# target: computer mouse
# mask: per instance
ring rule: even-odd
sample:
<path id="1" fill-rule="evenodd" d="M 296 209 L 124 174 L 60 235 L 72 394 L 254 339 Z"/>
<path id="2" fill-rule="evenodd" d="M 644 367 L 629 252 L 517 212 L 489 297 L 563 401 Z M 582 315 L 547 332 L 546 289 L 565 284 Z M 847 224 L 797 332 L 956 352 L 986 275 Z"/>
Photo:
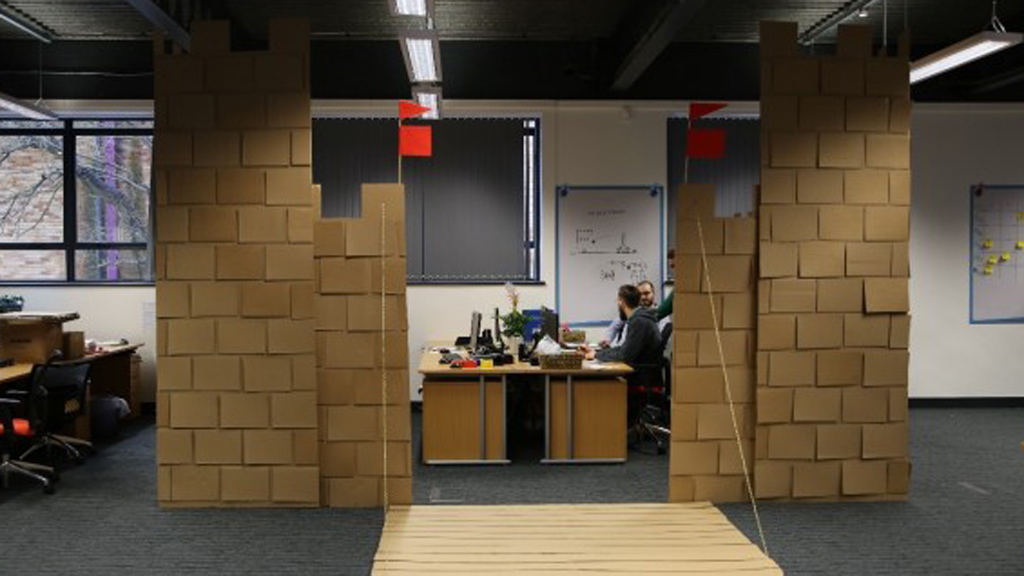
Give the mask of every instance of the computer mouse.
<path id="1" fill-rule="evenodd" d="M 438 352 L 442 354 L 449 354 L 450 352 L 451 351 L 447 348 L 442 348 L 438 349 Z"/>

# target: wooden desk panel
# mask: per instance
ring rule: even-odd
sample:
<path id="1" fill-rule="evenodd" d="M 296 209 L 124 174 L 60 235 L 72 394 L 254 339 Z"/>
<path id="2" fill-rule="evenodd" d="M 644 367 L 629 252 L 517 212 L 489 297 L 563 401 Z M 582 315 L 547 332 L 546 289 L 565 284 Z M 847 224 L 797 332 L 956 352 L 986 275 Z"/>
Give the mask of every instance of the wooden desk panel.
<path id="1" fill-rule="evenodd" d="M 448 365 L 440 363 L 441 354 L 426 351 L 422 354 L 418 370 L 423 376 L 428 377 L 499 375 L 532 375 L 585 376 L 608 377 L 626 375 L 634 372 L 631 367 L 622 363 L 603 363 L 600 368 L 584 367 L 578 370 L 545 370 L 537 366 L 532 366 L 528 363 L 517 361 L 513 364 L 488 368 L 453 369 Z"/>
<path id="2" fill-rule="evenodd" d="M 424 461 L 479 460 L 481 455 L 480 412 L 479 384 L 477 380 L 448 380 L 444 381 L 423 381 L 423 426 L 424 432 L 422 440 Z"/>

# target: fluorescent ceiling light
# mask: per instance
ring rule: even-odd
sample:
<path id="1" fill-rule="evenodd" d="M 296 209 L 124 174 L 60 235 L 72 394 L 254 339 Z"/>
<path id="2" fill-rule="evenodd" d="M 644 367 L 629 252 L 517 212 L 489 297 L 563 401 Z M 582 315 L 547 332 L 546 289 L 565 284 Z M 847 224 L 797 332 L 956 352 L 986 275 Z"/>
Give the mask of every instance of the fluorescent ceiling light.
<path id="1" fill-rule="evenodd" d="M 397 15 L 425 17 L 429 16 L 428 4 L 428 0 L 388 0 L 393 14 Z"/>
<path id="2" fill-rule="evenodd" d="M 18 99 L 2 93 L 0 93 L 0 108 L 6 109 L 27 118 L 35 120 L 59 120 L 59 117 L 51 111 L 23 100 Z"/>
<path id="3" fill-rule="evenodd" d="M 911 63 L 910 83 L 913 84 L 1020 43 L 1022 39 L 1022 35 L 1018 33 L 984 31 Z"/>
<path id="4" fill-rule="evenodd" d="M 413 92 L 413 96 L 418 105 L 432 109 L 430 111 L 420 116 L 419 118 L 436 120 L 440 118 L 441 94 L 441 88 L 437 87 L 414 87 Z"/>
<path id="5" fill-rule="evenodd" d="M 401 38 L 400 43 L 411 83 L 435 83 L 441 81 L 439 43 L 436 35 L 429 32 L 421 32 L 419 33 L 408 33 Z"/>

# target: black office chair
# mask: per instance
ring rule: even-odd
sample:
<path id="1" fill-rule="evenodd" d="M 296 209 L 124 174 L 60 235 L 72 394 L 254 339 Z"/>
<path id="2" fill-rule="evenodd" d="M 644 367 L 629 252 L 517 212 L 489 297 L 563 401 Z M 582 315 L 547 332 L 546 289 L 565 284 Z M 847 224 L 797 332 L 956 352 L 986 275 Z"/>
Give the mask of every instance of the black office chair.
<path id="1" fill-rule="evenodd" d="M 46 365 L 34 365 L 28 390 L 13 390 L 9 392 L 24 397 L 29 423 L 34 433 L 35 442 L 18 458 L 22 461 L 34 453 L 45 449 L 50 462 L 53 463 L 53 447 L 60 448 L 66 455 L 77 463 L 84 462 L 85 453 L 94 451 L 92 443 L 87 441 L 60 434 L 67 426 L 74 423 L 78 417 L 87 414 L 87 388 L 89 384 L 91 363 L 69 364 L 53 364 L 61 358 L 60 352 L 55 352 Z"/>
<path id="2" fill-rule="evenodd" d="M 639 448 L 646 440 L 654 440 L 657 455 L 664 454 L 671 435 L 670 422 L 671 407 L 669 401 L 667 373 L 671 372 L 671 363 L 665 356 L 665 350 L 672 334 L 672 323 L 667 323 L 661 332 L 661 337 L 658 349 L 658 363 L 654 365 L 637 365 L 633 376 L 629 382 L 629 433 L 632 446 Z"/>

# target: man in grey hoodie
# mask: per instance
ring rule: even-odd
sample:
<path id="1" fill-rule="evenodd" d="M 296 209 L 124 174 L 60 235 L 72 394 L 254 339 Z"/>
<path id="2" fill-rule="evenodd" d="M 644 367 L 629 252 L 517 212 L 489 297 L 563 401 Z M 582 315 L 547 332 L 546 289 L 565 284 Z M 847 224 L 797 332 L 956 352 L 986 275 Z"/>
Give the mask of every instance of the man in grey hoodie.
<path id="1" fill-rule="evenodd" d="M 661 336 L 657 324 L 657 316 L 654 310 L 642 307 L 640 293 L 635 285 L 622 285 L 618 292 L 618 306 L 626 318 L 626 336 L 621 345 L 596 351 L 588 347 L 582 348 L 588 359 L 596 359 L 603 362 L 621 362 L 634 366 L 657 366 L 660 362 L 660 353 L 659 349 Z"/>

